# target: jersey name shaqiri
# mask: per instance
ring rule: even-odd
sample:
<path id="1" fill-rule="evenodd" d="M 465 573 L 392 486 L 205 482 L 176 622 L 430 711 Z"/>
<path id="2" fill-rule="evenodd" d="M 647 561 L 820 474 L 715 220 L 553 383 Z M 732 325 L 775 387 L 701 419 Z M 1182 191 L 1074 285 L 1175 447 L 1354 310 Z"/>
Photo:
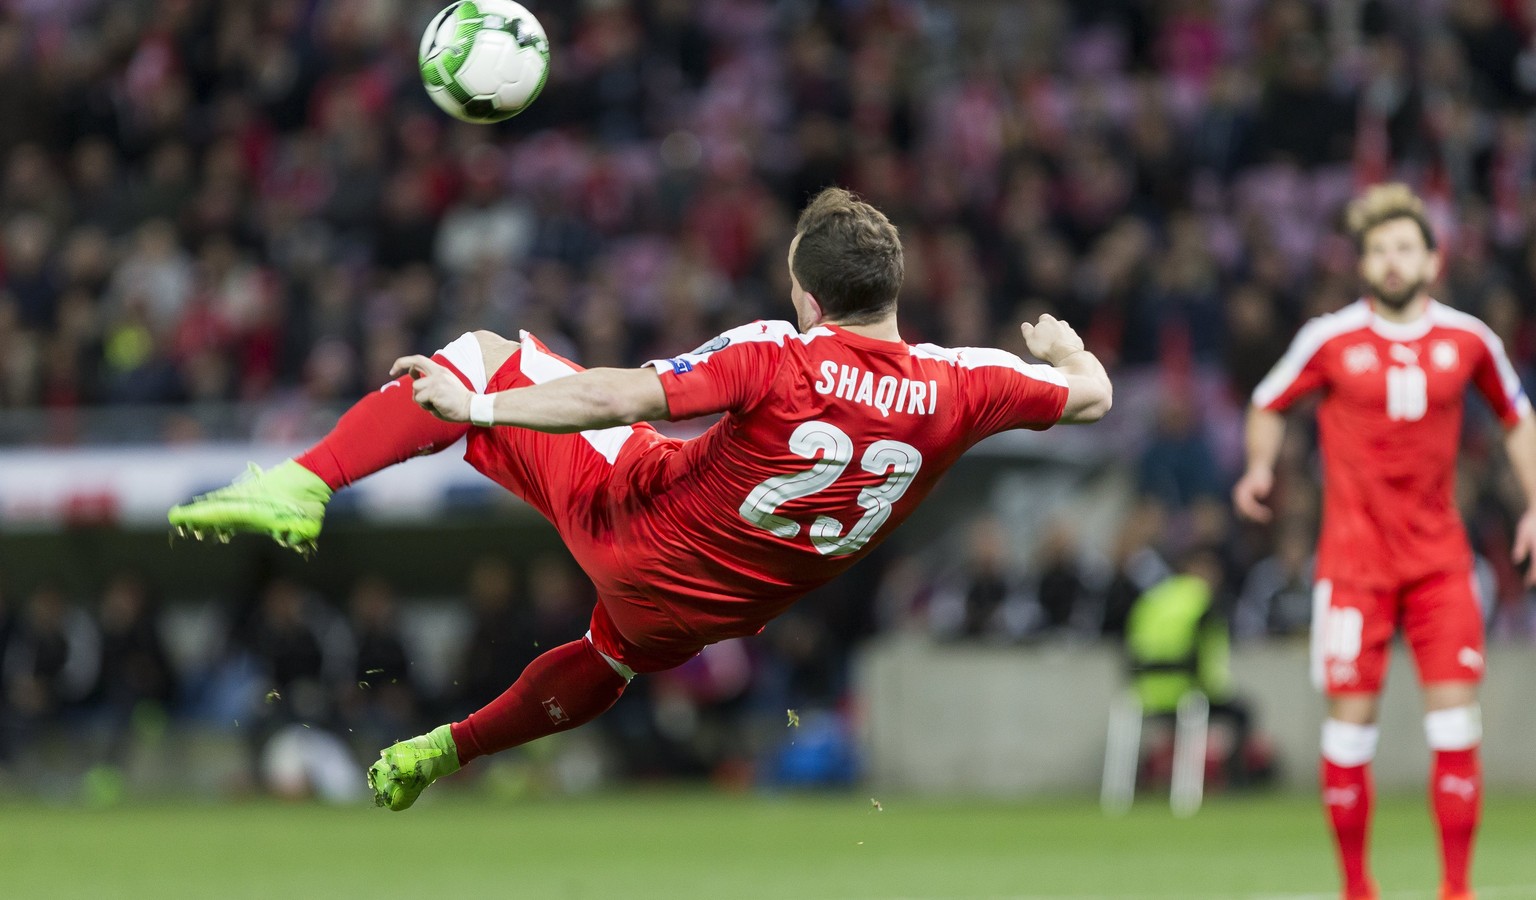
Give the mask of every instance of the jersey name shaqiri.
<path id="1" fill-rule="evenodd" d="M 820 378 L 813 387 L 820 394 L 829 395 L 870 406 L 885 416 L 895 413 L 930 415 L 936 412 L 938 395 L 937 380 L 922 381 L 885 375 L 876 379 L 873 373 L 851 365 L 825 360 L 819 364 Z"/>

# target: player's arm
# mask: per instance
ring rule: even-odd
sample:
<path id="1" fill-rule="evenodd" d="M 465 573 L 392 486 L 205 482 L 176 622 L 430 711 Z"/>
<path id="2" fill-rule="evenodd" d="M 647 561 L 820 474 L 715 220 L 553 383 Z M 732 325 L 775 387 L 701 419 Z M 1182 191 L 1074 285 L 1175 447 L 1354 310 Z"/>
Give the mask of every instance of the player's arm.
<path id="1" fill-rule="evenodd" d="M 668 405 L 655 369 L 595 368 L 536 385 L 483 395 L 471 393 L 454 373 L 425 356 L 410 356 L 397 359 L 391 371 L 394 377 L 407 372 L 414 374 L 413 397 L 423 408 L 447 422 L 465 422 L 482 426 L 516 426 L 549 433 L 569 433 L 664 418 L 668 415 Z"/>
<path id="2" fill-rule="evenodd" d="M 1321 320 L 1314 320 L 1301 328 L 1282 357 L 1254 390 L 1245 423 L 1246 468 L 1233 490 L 1233 503 L 1240 515 L 1254 522 L 1269 522 L 1274 514 L 1265 502 L 1273 488 L 1275 467 L 1285 435 L 1284 410 L 1300 398 L 1315 391 L 1326 389 L 1328 378 L 1319 358 L 1319 352 L 1332 334 Z"/>
<path id="3" fill-rule="evenodd" d="M 1486 352 L 1478 355 L 1473 370 L 1473 383 L 1505 428 L 1505 448 L 1525 499 L 1525 508 L 1517 524 L 1511 557 L 1516 564 L 1530 562 L 1525 574 L 1527 584 L 1536 586 L 1536 421 L 1533 417 L 1532 408 L 1518 375 L 1509 361 L 1501 340 L 1480 322 L 1474 329 Z"/>
<path id="4" fill-rule="evenodd" d="M 1246 469 L 1233 490 L 1234 506 L 1243 517 L 1256 522 L 1268 522 L 1274 514 L 1265 502 L 1273 487 L 1275 465 L 1285 436 L 1285 421 L 1282 413 L 1250 404 L 1245 423 Z"/>
<path id="5" fill-rule="evenodd" d="M 1113 391 L 1107 372 L 1096 356 L 1084 348 L 1083 342 L 1069 324 L 1045 313 L 1036 324 L 1022 323 L 1021 328 L 1027 347 L 1033 355 L 1049 364 L 1066 379 L 1068 395 L 1060 423 L 1090 423 L 1102 419 L 1112 407 Z"/>
<path id="6" fill-rule="evenodd" d="M 1532 562 L 1525 574 L 1527 585 L 1536 585 L 1536 416 L 1527 410 L 1513 426 L 1507 429 L 1504 442 L 1511 465 L 1521 486 L 1525 501 L 1525 509 L 1518 522 L 1511 556 L 1517 564 Z"/>

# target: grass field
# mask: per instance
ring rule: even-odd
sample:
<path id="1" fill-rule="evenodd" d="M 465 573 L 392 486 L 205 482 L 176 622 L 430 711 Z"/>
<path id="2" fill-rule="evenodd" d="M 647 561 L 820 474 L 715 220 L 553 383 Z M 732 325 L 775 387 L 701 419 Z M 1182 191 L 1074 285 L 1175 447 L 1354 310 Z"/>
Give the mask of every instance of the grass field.
<path id="1" fill-rule="evenodd" d="M 0 804 L 0 896 L 19 898 L 221 898 L 281 898 L 285 900 L 523 898 L 643 900 L 647 898 L 1080 898 L 1319 898 L 1335 898 L 1332 856 L 1312 797 L 1219 798 L 1190 821 L 1173 820 L 1162 806 L 1147 800 L 1124 819 L 1106 820 L 1089 802 L 963 802 L 913 798 L 854 795 L 735 795 L 659 790 L 517 803 L 491 802 L 466 793 L 428 799 L 408 813 L 261 802 L 212 805 L 132 805 L 101 811 Z M 1536 798 L 1493 797 L 1488 801 L 1476 872 L 1482 898 L 1536 898 Z M 1404 796 L 1380 800 L 1374 859 L 1386 898 L 1433 898 L 1437 875 L 1431 829 L 1421 798 Z"/>

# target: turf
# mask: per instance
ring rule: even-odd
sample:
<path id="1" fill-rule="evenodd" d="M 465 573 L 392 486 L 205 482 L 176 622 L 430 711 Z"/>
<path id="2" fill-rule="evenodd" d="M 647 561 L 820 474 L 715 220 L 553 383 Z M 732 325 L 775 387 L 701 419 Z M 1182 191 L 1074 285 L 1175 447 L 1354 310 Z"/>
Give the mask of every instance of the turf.
<path id="1" fill-rule="evenodd" d="M 1191 820 L 1174 820 L 1160 804 L 1142 803 L 1123 819 L 1106 819 L 1087 801 L 997 802 L 920 799 L 861 795 L 735 795 L 661 790 L 511 803 L 483 799 L 463 790 L 427 798 L 409 812 L 254 802 L 208 805 L 129 805 L 100 811 L 0 804 L 0 896 L 39 898 L 323 898 L 572 898 L 884 898 L 1309 898 L 1334 898 L 1331 853 L 1314 799 L 1306 797 L 1218 798 Z M 1388 898 L 1434 898 L 1436 871 L 1431 829 L 1420 798 L 1399 797 L 1380 800 L 1374 860 Z M 1536 798 L 1494 797 L 1487 806 L 1476 876 L 1486 898 L 1536 897 L 1536 857 L 1531 856 L 1531 824 Z"/>

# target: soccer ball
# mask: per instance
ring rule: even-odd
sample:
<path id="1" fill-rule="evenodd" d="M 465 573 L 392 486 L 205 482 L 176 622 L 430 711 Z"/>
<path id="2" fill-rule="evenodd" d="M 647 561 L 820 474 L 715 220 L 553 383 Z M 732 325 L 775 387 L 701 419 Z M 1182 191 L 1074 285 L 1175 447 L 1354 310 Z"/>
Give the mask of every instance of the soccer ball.
<path id="1" fill-rule="evenodd" d="M 549 71 L 549 47 L 545 30 L 530 12 L 514 0 L 462 0 L 446 7 L 433 18 L 422 38 L 419 50 L 419 69 L 428 94 L 438 106 L 456 118 L 470 123 L 490 123 L 505 120 L 525 110 L 542 91 Z"/>

